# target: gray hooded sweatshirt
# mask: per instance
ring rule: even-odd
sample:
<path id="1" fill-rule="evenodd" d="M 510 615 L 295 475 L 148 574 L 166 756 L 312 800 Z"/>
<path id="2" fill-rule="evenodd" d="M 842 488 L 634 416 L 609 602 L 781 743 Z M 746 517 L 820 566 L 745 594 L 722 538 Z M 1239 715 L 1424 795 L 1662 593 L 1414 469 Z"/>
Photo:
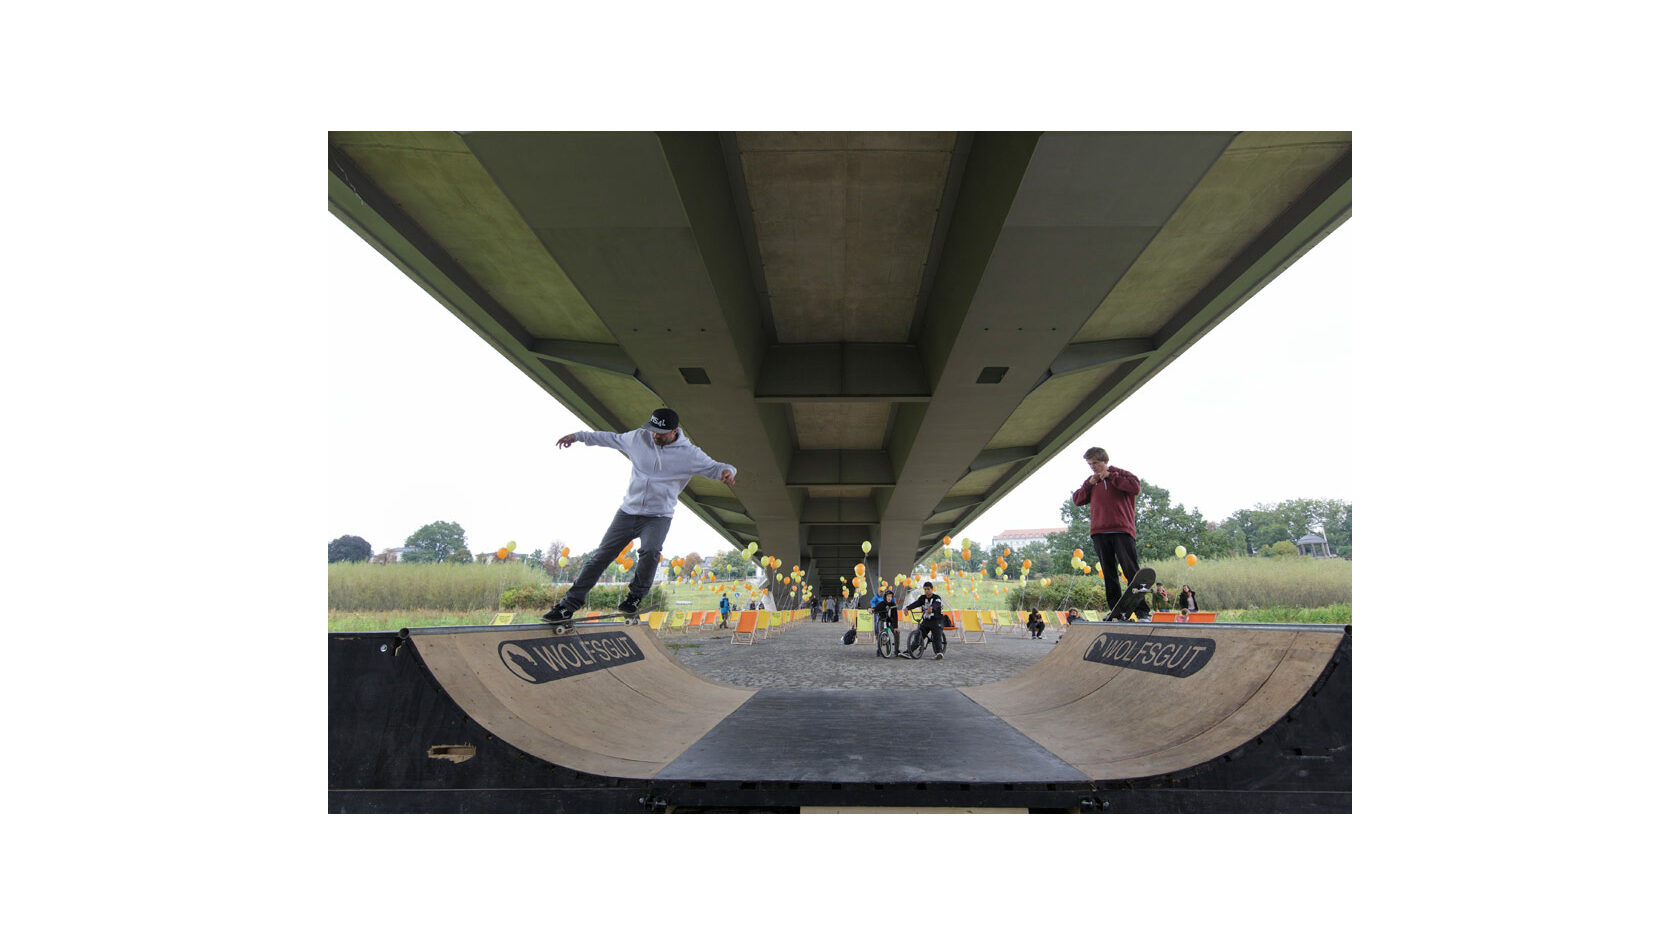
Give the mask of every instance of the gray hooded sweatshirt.
<path id="1" fill-rule="evenodd" d="M 736 467 L 714 460 L 689 441 L 679 427 L 677 439 L 663 448 L 653 441 L 654 432 L 643 427 L 622 433 L 579 431 L 575 434 L 577 442 L 593 446 L 611 447 L 624 453 L 632 463 L 633 475 L 619 511 L 629 514 L 669 517 L 673 515 L 679 494 L 693 475 L 719 480 L 725 470 L 737 476 Z"/>

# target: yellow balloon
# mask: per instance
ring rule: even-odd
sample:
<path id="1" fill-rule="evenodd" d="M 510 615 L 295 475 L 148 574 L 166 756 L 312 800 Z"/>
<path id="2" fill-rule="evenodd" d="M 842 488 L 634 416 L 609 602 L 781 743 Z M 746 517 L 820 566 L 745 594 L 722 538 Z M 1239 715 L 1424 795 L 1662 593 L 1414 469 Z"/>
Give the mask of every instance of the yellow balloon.
<path id="1" fill-rule="evenodd" d="M 1186 550 L 1184 546 L 1180 545 L 1175 548 L 1175 556 L 1183 559 L 1186 555 Z"/>
<path id="2" fill-rule="evenodd" d="M 865 540 L 861 545 L 863 552 L 866 554 L 870 552 L 872 548 L 872 542 Z"/>

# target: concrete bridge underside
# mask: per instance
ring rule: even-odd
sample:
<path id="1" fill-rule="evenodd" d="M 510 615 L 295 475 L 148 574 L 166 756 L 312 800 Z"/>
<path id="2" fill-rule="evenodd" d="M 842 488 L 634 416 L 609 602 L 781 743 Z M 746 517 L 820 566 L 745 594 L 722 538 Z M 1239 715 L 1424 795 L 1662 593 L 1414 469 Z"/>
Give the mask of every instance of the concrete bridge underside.
<path id="1" fill-rule="evenodd" d="M 329 208 L 545 390 L 595 429 L 628 430 L 661 404 L 677 409 L 689 436 L 712 455 L 741 468 L 735 488 L 696 478 L 682 502 L 739 547 L 752 540 L 836 592 L 861 560 L 873 578 L 904 573 L 1115 407 L 1351 214 L 1351 135 L 1345 132 L 1065 133 L 1013 132 L 330 132 Z"/>

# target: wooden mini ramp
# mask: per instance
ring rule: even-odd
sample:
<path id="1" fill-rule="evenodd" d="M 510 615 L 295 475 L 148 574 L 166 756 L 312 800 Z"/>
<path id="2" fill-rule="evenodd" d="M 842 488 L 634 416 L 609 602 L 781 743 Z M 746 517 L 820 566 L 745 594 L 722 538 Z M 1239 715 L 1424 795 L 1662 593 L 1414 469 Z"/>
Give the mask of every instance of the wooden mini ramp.
<path id="1" fill-rule="evenodd" d="M 1342 642 L 1342 628 L 1163 624 L 1075 624 L 1044 659 L 1012 679 L 962 690 L 972 700 L 1095 780 L 1130 779 L 1173 772 L 1217 758 L 1261 734 L 1302 700 Z"/>
<path id="2" fill-rule="evenodd" d="M 547 629 L 515 628 L 513 632 L 414 632 L 410 638 L 431 672 L 455 703 L 488 731 L 522 751 L 555 764 L 606 776 L 633 778 L 652 776 L 744 703 L 754 691 L 704 680 L 674 661 L 664 648 L 640 625 L 557 636 Z"/>
<path id="3" fill-rule="evenodd" d="M 946 690 L 749 689 L 706 680 L 681 665 L 643 626 L 609 627 L 556 637 L 546 627 L 420 628 L 400 635 L 330 635 L 329 792 L 336 810 L 612 810 L 670 804 L 703 809 L 763 809 L 822 804 L 1108 809 L 1111 799 L 1133 811 L 1343 811 L 1351 809 L 1351 651 L 1346 627 L 1208 624 L 1076 624 L 1044 658 L 1016 677 L 985 685 Z"/>

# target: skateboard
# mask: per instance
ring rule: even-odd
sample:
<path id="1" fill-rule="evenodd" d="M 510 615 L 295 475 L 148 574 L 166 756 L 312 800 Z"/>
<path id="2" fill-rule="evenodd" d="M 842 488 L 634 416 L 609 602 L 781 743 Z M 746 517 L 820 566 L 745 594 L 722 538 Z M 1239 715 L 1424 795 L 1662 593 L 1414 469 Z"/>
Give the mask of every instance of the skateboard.
<path id="1" fill-rule="evenodd" d="M 1156 578 L 1156 573 L 1150 568 L 1140 568 L 1127 585 L 1115 607 L 1106 615 L 1105 620 L 1136 621 L 1135 611 L 1139 602 L 1146 599 Z"/>
<path id="2" fill-rule="evenodd" d="M 650 607 L 639 610 L 632 614 L 627 614 L 615 611 L 595 617 L 575 617 L 562 621 L 545 621 L 553 630 L 554 634 L 561 635 L 574 632 L 581 627 L 639 625 L 644 615 L 657 609 Z"/>

